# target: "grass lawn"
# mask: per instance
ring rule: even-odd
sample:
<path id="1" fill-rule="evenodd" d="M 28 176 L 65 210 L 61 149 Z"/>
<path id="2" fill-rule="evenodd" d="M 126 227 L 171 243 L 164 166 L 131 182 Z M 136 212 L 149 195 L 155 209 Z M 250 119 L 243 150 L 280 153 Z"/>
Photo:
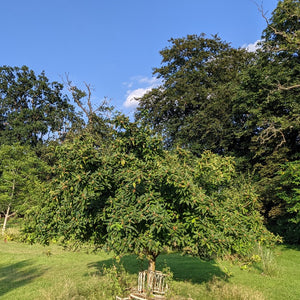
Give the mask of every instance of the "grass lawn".
<path id="1" fill-rule="evenodd" d="M 138 260 L 133 256 L 127 256 L 122 259 L 122 263 L 126 271 L 119 275 L 113 267 L 114 261 L 111 254 L 100 252 L 96 253 L 76 252 L 65 251 L 56 245 L 45 247 L 38 245 L 28 245 L 11 241 L 7 242 L 0 241 L 0 299 L 24 299 L 114 299 L 113 292 L 120 292 L 118 282 L 123 281 L 132 286 L 136 285 L 138 271 L 146 268 L 146 263 Z M 161 269 L 168 266 L 173 274 L 173 279 L 171 283 L 171 299 L 281 299 L 300 299 L 300 249 L 286 246 L 277 246 L 274 255 L 275 260 L 272 264 L 271 276 L 263 274 L 262 263 L 255 263 L 251 265 L 244 265 L 227 261 L 204 261 L 197 258 L 175 254 L 168 254 L 162 255 L 158 258 L 157 269 Z M 106 272 L 100 272 L 106 267 Z"/>

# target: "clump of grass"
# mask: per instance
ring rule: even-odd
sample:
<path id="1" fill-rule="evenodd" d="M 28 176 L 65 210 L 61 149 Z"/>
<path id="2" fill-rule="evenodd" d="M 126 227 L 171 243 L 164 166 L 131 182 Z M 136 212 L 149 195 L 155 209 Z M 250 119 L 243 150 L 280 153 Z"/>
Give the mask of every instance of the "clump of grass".
<path id="1" fill-rule="evenodd" d="M 214 278 L 208 283 L 207 284 L 207 289 L 209 293 L 209 294 L 213 299 L 232 300 L 264 300 L 265 298 L 262 293 L 253 290 L 244 286 L 231 284 L 216 278 Z"/>
<path id="2" fill-rule="evenodd" d="M 261 269 L 263 275 L 272 276 L 277 276 L 279 272 L 278 268 L 273 251 L 269 248 L 263 247 L 260 245 L 258 245 L 253 256 L 253 257 L 257 257 L 261 259 L 255 259 L 257 260 L 253 262 L 257 267 Z"/>
<path id="3" fill-rule="evenodd" d="M 87 299 L 81 295 L 76 284 L 76 283 L 69 279 L 63 279 L 54 287 L 56 288 L 46 289 L 41 291 L 41 298 L 47 300 L 62 300 L 67 299 L 65 300 L 75 299 L 73 300 L 80 299 Z"/>
<path id="4" fill-rule="evenodd" d="M 10 227 L 6 228 L 6 229 L 4 233 L 3 238 L 6 241 L 19 241 L 20 237 L 20 233 L 19 228 L 15 227 Z"/>
<path id="5" fill-rule="evenodd" d="M 250 271 L 254 269 L 260 270 L 261 274 L 261 275 L 272 276 L 277 276 L 279 273 L 278 267 L 273 250 L 269 248 L 261 246 L 259 243 L 249 256 L 241 258 L 236 258 L 235 260 L 231 259 L 229 260 L 235 264 L 238 264 L 240 269 L 244 271 Z M 226 273 L 228 272 L 223 271 Z"/>
<path id="6" fill-rule="evenodd" d="M 110 267 L 103 267 L 102 273 L 90 275 L 88 279 L 83 284 L 79 284 L 71 280 L 66 278 L 62 280 L 53 288 L 42 291 L 42 299 L 49 300 L 85 300 L 108 299 L 115 299 L 116 295 L 124 297 L 130 293 L 130 288 L 132 285 L 132 280 L 128 273 L 125 270 L 122 265 L 114 265 Z"/>
<path id="7" fill-rule="evenodd" d="M 20 230 L 20 226 L 21 222 L 20 219 L 14 216 L 15 217 L 10 217 L 3 235 L 0 234 L 0 237 L 5 241 L 20 241 L 21 235 Z M 1 230 L 3 225 L 1 221 Z M 1 217 L 0 219 L 1 220 Z"/>

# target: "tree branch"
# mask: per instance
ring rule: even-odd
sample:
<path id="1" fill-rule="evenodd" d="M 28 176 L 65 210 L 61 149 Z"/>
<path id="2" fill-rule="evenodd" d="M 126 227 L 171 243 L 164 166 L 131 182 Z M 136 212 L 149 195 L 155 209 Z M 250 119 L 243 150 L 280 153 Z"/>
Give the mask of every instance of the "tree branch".
<path id="1" fill-rule="evenodd" d="M 282 146 L 286 141 L 284 134 L 281 129 L 276 129 L 274 123 L 272 123 L 264 130 L 261 133 L 257 138 L 257 142 L 258 141 L 262 144 L 264 144 L 269 141 L 273 138 L 276 138 L 278 134 L 281 135 L 281 139 L 280 143 L 276 146 L 275 150 Z"/>
<path id="2" fill-rule="evenodd" d="M 109 105 L 105 97 L 104 101 L 103 99 L 101 104 L 96 106 L 96 108 L 93 108 L 92 99 L 92 90 L 91 85 L 84 82 L 85 88 L 86 86 L 86 91 L 83 91 L 77 88 L 76 86 L 72 85 L 72 81 L 68 79 L 68 74 L 65 74 L 66 81 L 65 79 L 64 82 L 67 82 L 66 83 L 68 91 L 71 93 L 73 98 L 75 102 L 85 115 L 88 121 L 88 126 L 92 125 L 95 122 L 97 113 L 98 112 L 102 114 L 106 113 L 111 111 L 112 109 Z M 86 97 L 86 101 L 85 106 L 82 102 L 81 99 Z"/>
<path id="3" fill-rule="evenodd" d="M 299 30 L 295 32 L 289 34 L 283 31 L 278 31 L 275 27 L 270 24 L 269 20 L 266 15 L 266 13 L 263 8 L 263 4 L 259 5 L 255 2 L 254 2 L 256 5 L 264 20 L 265 20 L 268 27 L 271 28 L 276 35 L 279 35 L 286 39 L 287 42 L 289 43 L 293 43 L 298 46 L 300 46 L 299 31 Z M 300 16 L 299 11 L 297 11 L 297 14 L 294 13 L 290 11 L 287 13 L 291 16 L 289 17 L 297 17 L 299 20 Z M 278 51 L 287 50 L 282 48 L 277 49 L 273 48 L 271 49 Z"/>
<path id="4" fill-rule="evenodd" d="M 298 84 L 291 86 L 286 87 L 282 85 L 279 83 L 278 84 L 278 90 L 289 90 L 297 88 L 300 88 L 300 84 Z"/>

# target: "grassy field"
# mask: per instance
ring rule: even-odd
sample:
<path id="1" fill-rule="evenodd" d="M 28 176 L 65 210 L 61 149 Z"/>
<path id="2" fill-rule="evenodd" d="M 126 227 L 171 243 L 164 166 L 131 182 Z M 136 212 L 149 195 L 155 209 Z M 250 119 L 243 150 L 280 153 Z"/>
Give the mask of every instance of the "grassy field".
<path id="1" fill-rule="evenodd" d="M 11 241 L 5 242 L 0 240 L 0 299 L 24 299 L 114 299 L 113 294 L 122 292 L 120 286 L 132 286 L 136 285 L 138 271 L 146 268 L 146 263 L 138 260 L 133 256 L 126 256 L 121 261 L 125 270 L 117 270 L 114 266 L 114 261 L 111 254 L 100 252 L 93 254 L 85 251 L 75 252 L 66 251 L 55 245 L 45 247 L 38 245 L 28 245 Z M 205 261 L 187 256 L 182 256 L 178 254 L 168 254 L 162 255 L 158 258 L 157 269 L 162 269 L 167 266 L 173 274 L 173 279 L 170 283 L 171 287 L 170 299 L 291 299 L 300 299 L 300 249 L 284 246 L 278 246 L 273 254 L 266 252 L 263 261 L 251 263 L 234 262 L 229 260 L 217 261 Z"/>

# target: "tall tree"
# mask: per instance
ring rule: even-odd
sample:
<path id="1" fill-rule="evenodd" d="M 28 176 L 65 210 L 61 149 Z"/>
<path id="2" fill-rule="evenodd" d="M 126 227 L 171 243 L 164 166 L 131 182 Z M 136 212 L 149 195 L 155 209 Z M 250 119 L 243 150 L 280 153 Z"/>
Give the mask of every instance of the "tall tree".
<path id="1" fill-rule="evenodd" d="M 141 98 L 136 117 L 151 125 L 156 131 L 161 131 L 168 146 L 180 145 L 191 150 L 199 156 L 203 150 L 208 149 L 216 153 L 236 156 L 241 170 L 253 172 L 260 196 L 264 203 L 263 212 L 272 224 L 279 217 L 286 214 L 285 204 L 276 195 L 276 189 L 280 180 L 278 173 L 285 162 L 299 159 L 300 147 L 300 101 L 299 97 L 300 81 L 300 56 L 299 49 L 300 25 L 299 21 L 300 13 L 299 0 L 285 0 L 279 2 L 270 19 L 261 11 L 268 24 L 262 35 L 261 48 L 254 53 L 247 53 L 243 50 L 231 48 L 229 44 L 223 42 L 218 38 L 207 39 L 203 36 L 189 36 L 183 39 L 173 39 L 171 47 L 160 51 L 163 57 L 162 67 L 154 69 L 154 73 L 163 80 L 162 85 Z"/>
<path id="2" fill-rule="evenodd" d="M 0 144 L 18 142 L 35 146 L 42 143 L 47 139 L 52 137 L 56 138 L 65 134 L 71 127 L 73 122 L 78 122 L 79 120 L 75 113 L 74 107 L 69 102 L 68 97 L 62 94 L 63 85 L 57 82 L 50 82 L 43 72 L 37 75 L 26 66 L 20 67 L 1 66 L 0 69 Z"/>
<path id="3" fill-rule="evenodd" d="M 300 10 L 299 0 L 280 0 L 272 14 L 272 18 L 268 19 L 262 8 L 260 9 L 261 13 L 267 24 L 267 28 L 264 30 L 263 35 L 264 42 L 263 46 L 266 51 L 276 53 L 278 54 L 279 52 L 292 55 L 299 55 L 300 45 L 300 32 L 299 28 Z"/>
<path id="4" fill-rule="evenodd" d="M 227 43 L 223 41 L 217 36 L 208 38 L 203 34 L 199 36 L 189 34 L 186 38 L 170 39 L 171 46 L 161 51 L 162 59 L 162 67 L 154 69 L 154 74 L 163 81 L 162 85 L 146 94 L 139 102 L 138 111 L 136 115 L 137 119 L 143 119 L 146 123 L 151 124 L 156 131 L 162 132 L 168 147 L 176 144 L 189 149 L 198 154 L 202 151 L 208 149 L 216 153 L 232 153 L 235 147 L 234 124 L 232 120 L 232 101 L 236 86 L 239 81 L 239 74 L 249 62 L 252 55 L 241 49 L 234 49 Z"/>
<path id="5" fill-rule="evenodd" d="M 257 185 L 264 204 L 264 212 L 270 224 L 282 223 L 281 217 L 286 216 L 286 210 L 285 203 L 276 196 L 276 190 L 281 180 L 278 173 L 285 162 L 299 159 L 300 146 L 300 51 L 299 39 L 300 33 L 299 13 L 300 9 L 299 1 L 287 0 L 279 2 L 270 19 L 267 19 L 267 27 L 263 33 L 262 48 L 258 51 L 252 63 L 242 75 L 238 93 L 234 101 L 233 113 L 236 126 L 236 134 L 240 142 L 240 153 L 245 156 L 256 174 Z"/>

